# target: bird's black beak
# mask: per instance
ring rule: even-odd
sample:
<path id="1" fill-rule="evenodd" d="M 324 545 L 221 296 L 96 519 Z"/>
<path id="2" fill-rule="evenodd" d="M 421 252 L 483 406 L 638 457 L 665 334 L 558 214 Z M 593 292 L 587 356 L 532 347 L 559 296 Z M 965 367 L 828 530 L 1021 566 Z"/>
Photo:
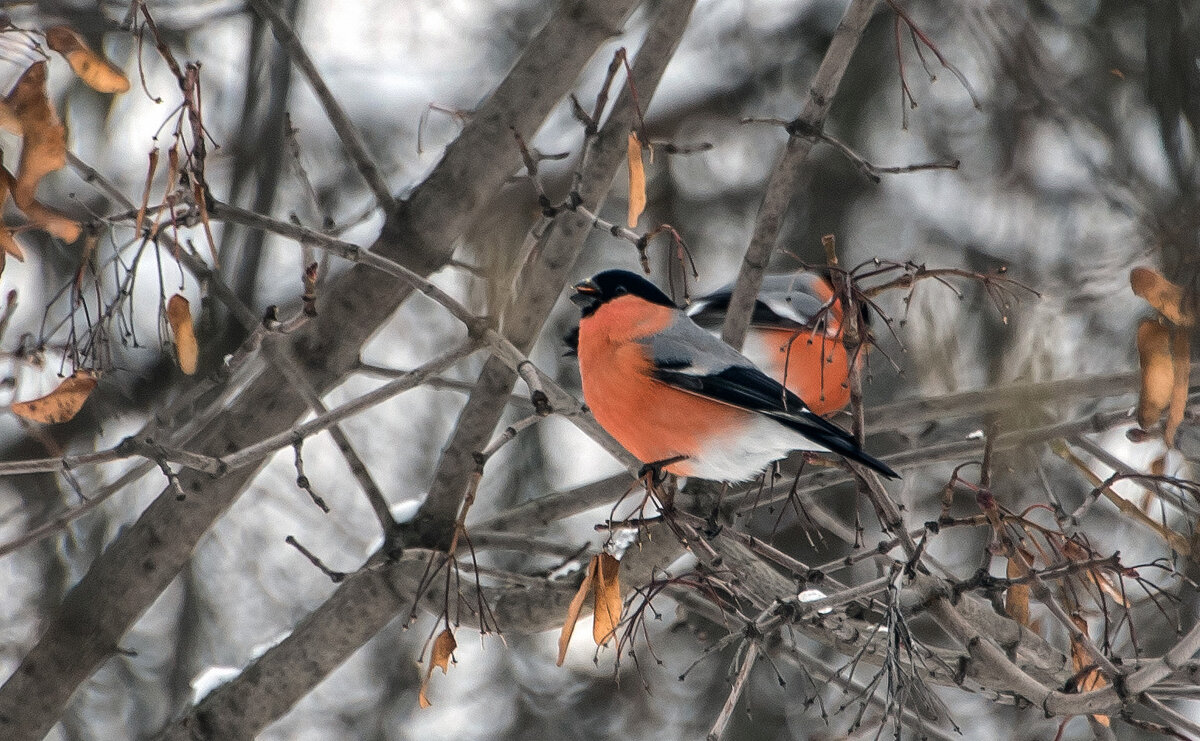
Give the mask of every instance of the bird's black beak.
<path id="1" fill-rule="evenodd" d="M 596 308 L 600 302 L 600 289 L 592 280 L 585 280 L 578 283 L 573 286 L 574 293 L 570 296 L 570 300 L 582 309 L 586 315 Z"/>

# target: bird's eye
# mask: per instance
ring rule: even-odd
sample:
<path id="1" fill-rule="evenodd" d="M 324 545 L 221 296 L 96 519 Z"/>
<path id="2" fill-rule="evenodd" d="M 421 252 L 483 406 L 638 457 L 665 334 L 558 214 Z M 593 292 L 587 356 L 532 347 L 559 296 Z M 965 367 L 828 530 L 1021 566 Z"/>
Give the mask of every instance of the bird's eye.
<path id="1" fill-rule="evenodd" d="M 614 295 L 619 296 L 628 294 L 628 289 L 623 286 L 617 286 L 614 291 Z"/>

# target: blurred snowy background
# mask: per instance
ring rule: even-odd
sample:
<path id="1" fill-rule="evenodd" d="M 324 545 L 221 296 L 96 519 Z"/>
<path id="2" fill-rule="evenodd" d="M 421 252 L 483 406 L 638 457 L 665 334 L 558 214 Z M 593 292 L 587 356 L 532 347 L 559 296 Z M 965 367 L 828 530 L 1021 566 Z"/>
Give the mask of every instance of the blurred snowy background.
<path id="1" fill-rule="evenodd" d="M 902 101 L 894 15 L 881 3 L 836 97 L 826 130 L 878 166 L 960 160 L 958 169 L 887 175 L 875 185 L 831 146 L 816 146 L 786 220 L 776 270 L 823 262 L 819 237 L 833 232 L 848 264 L 876 257 L 984 272 L 1000 269 L 1039 292 L 1001 313 L 972 282 L 921 283 L 906 307 L 900 293 L 884 296 L 902 347 L 878 321 L 874 333 L 901 371 L 873 353 L 867 403 L 1136 369 L 1133 330 L 1144 306 L 1128 289 L 1128 269 L 1138 263 L 1165 267 L 1170 278 L 1197 259 L 1196 128 L 1200 95 L 1198 3 L 1066 0 L 947 3 L 907 0 L 901 4 L 969 83 L 969 91 L 925 49 L 932 82 L 905 30 L 899 53 L 916 108 Z M 687 739 L 703 737 L 728 691 L 731 651 L 703 655 L 705 626 L 681 620 L 666 600 L 650 637 L 663 666 L 624 662 L 617 682 L 611 654 L 577 639 L 563 669 L 554 667 L 556 633 L 478 637 L 460 630 L 456 666 L 433 680 L 431 709 L 418 710 L 419 657 L 432 617 L 406 629 L 396 620 L 261 736 L 268 739 Z M 121 641 L 121 650 L 77 694 L 53 739 L 144 738 L 283 635 L 336 588 L 283 541 L 293 534 L 334 568 L 351 571 L 380 543 L 374 518 L 327 434 L 305 444 L 306 474 L 334 511 L 325 516 L 296 488 L 291 450 L 282 450 L 202 541 L 188 568 Z M 794 118 L 846 4 L 824 0 L 700 0 L 645 119 L 652 138 L 711 150 L 658 156 L 649 167 L 649 223 L 670 222 L 687 240 L 699 270 L 693 296 L 733 280 L 751 232 L 765 180 L 786 138 L 782 128 L 741 118 Z M 430 172 L 470 111 L 491 92 L 552 8 L 542 1 L 285 0 L 280 4 L 349 117 L 360 127 L 393 193 L 404 195 Z M 217 197 L 319 229 L 330 219 L 345 240 L 366 246 L 376 238 L 383 221 L 308 86 L 291 68 L 266 27 L 242 3 L 161 0 L 149 6 L 180 59 L 201 61 L 206 126 L 214 141 L 207 176 Z M 175 81 L 146 43 L 143 93 L 135 38 L 119 29 L 129 3 L 6 3 L 14 24 L 30 27 L 69 22 L 131 75 L 133 91 L 115 98 L 90 92 L 51 58 L 51 95 L 68 128 L 69 148 L 135 200 L 141 195 L 154 135 L 174 103 Z M 11 674 L 64 593 L 161 488 L 155 471 L 65 529 L 0 557 L 0 675 Z M 77 421 L 35 435 L 9 415 L 0 416 L 5 461 L 109 447 L 140 427 L 177 378 L 162 344 L 151 260 L 133 314 L 139 347 L 116 342 L 105 382 Z M 464 397 L 458 391 L 424 387 L 397 397 L 342 425 L 400 517 L 419 503 Z M 522 434 L 489 465 L 472 518 L 620 472 L 620 466 L 564 419 L 551 418 Z M 796 664 L 755 671 L 730 737 L 752 739 L 874 737 L 877 719 L 849 733 L 857 708 L 831 687 L 810 681 Z M 70 311 L 59 291 L 75 274 L 77 252 L 44 238 L 23 265 L 9 261 L 0 288 L 19 291 L 20 304 L 3 339 L 9 390 L 26 399 L 54 387 L 59 358 L 50 353 L 42 368 L 13 357 L 26 332 L 33 338 Z M 224 274 L 257 314 L 271 304 L 296 306 L 302 258 L 294 244 L 214 223 Z M 409 369 L 442 351 L 459 330 L 447 314 L 417 295 L 363 349 L 366 363 Z M 513 180 L 457 247 L 458 260 L 487 268 L 516 249 L 538 213 L 528 180 Z M 61 476 L 35 475 L 0 479 L 0 543 L 17 537 L 79 501 Z M 953 690 L 938 690 L 966 738 L 1051 739 L 1058 723 Z M 1044 499 L 1043 479 L 1075 503 L 1091 488 L 1041 449 L 1006 456 L 995 492 L 1013 510 Z M 530 142 L 541 152 L 572 155 L 542 164 L 542 180 L 557 198 L 564 194 L 579 153 L 580 129 L 565 102 Z M 1159 556 L 1143 532 L 1099 506 L 1087 528 L 1097 549 L 1136 563 Z M 108 211 L 103 195 L 68 168 L 47 178 L 43 198 L 76 215 Z M 907 473 L 899 494 L 918 523 L 935 516 L 950 464 Z M 594 59 L 574 89 L 589 106 L 617 46 L 636 50 L 655 2 L 650 1 Z M 577 390 L 577 376 L 559 341 L 577 317 L 563 300 L 531 357 Z M 634 248 L 597 230 L 572 274 L 579 279 L 606 267 L 638 268 Z M 791 514 L 778 525 L 777 540 L 819 564 L 847 551 Z M 582 546 L 603 539 L 591 526 L 607 516 L 608 505 L 549 527 L 539 535 Z M 935 542 L 933 554 L 968 576 L 986 544 L 982 535 Z M 490 289 L 468 271 L 449 267 L 433 280 L 483 312 Z M 1014 407 L 1009 415 L 1073 417 L 1133 403 L 1125 399 Z M 1163 452 L 1155 443 L 1129 444 L 1120 428 L 1102 438 L 1109 452 L 1142 469 Z M 202 334 L 233 349 L 237 338 L 220 309 L 203 301 Z M 379 385 L 367 374 L 350 377 L 325 399 L 333 407 Z M 123 466 L 78 471 L 85 492 L 116 480 Z M 202 305 L 202 287 L 167 262 L 167 281 Z M 818 495 L 850 523 L 855 515 L 849 488 Z M 605 216 L 622 221 L 625 181 L 619 175 Z M 933 433 L 930 429 L 877 442 L 886 452 Z M 471 382 L 482 364 L 474 357 L 445 376 Z M 656 280 L 665 284 L 667 249 L 651 247 Z M 980 425 L 968 421 L 937 433 L 959 439 Z M 1076 718 L 1065 738 L 1091 738 L 1087 723 Z M 1180 447 L 1195 449 L 1196 430 L 1185 424 Z M 812 653 L 838 667 L 834 652 L 813 646 Z M 294 126 L 299 160 L 282 131 Z M 509 569 L 531 557 L 506 554 Z M 769 533 L 774 514 L 755 526 Z"/>

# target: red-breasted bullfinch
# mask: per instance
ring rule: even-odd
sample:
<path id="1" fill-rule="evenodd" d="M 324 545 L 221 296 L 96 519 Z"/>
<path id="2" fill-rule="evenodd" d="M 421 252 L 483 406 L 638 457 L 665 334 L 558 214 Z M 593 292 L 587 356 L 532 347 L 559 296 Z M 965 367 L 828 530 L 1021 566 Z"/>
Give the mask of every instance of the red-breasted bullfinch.
<path id="1" fill-rule="evenodd" d="M 575 285 L 572 299 L 582 310 L 576 345 L 585 400 L 601 426 L 641 461 L 678 475 L 733 482 L 753 479 L 769 464 L 795 450 L 834 452 L 891 478 L 899 478 L 891 468 L 862 451 L 850 434 L 812 412 L 801 399 L 757 368 L 744 356 L 696 324 L 652 283 L 629 271 L 609 270 Z"/>
<path id="2" fill-rule="evenodd" d="M 790 275 L 766 276 L 756 301 L 742 351 L 747 358 L 806 402 L 813 413 L 824 416 L 846 407 L 850 397 L 848 378 L 850 366 L 842 339 L 841 325 L 843 310 L 840 300 L 834 300 L 833 288 L 823 276 L 805 271 Z M 732 284 L 696 300 L 688 308 L 687 313 L 701 326 L 711 330 L 719 328 L 723 322 L 732 291 Z"/>

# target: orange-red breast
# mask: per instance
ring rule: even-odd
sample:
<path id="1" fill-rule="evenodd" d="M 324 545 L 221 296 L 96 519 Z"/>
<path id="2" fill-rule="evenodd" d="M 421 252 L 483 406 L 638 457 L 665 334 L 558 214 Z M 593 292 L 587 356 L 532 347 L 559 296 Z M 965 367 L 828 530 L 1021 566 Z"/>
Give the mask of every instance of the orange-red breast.
<path id="1" fill-rule="evenodd" d="M 850 401 L 848 375 L 850 366 L 842 339 L 843 308 L 826 279 L 816 273 L 805 271 L 790 275 L 766 276 L 756 302 L 742 351 L 750 360 L 806 402 L 814 413 L 824 416 L 841 409 Z M 729 285 L 696 300 L 688 307 L 688 314 L 704 328 L 715 329 L 722 324 L 732 291 Z"/>
<path id="2" fill-rule="evenodd" d="M 757 368 L 744 356 L 696 324 L 652 283 L 628 271 L 608 270 L 574 286 L 573 300 L 582 310 L 576 345 L 585 400 L 599 423 L 639 460 L 679 475 L 726 481 L 744 481 L 759 475 L 767 465 L 794 450 L 834 452 L 890 477 L 899 477 L 887 465 L 865 453 L 848 433 L 812 412 L 801 399 Z"/>

